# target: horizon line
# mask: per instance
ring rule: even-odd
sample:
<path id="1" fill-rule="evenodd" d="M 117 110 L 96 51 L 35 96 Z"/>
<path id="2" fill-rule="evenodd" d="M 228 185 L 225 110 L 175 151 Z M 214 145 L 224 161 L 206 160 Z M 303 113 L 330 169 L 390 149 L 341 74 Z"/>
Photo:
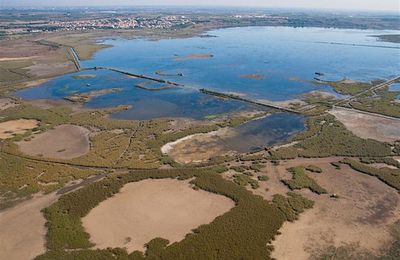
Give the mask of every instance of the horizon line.
<path id="1" fill-rule="evenodd" d="M 288 10 L 319 11 L 325 11 L 348 12 L 360 12 L 379 13 L 386 12 L 395 13 L 400 16 L 400 9 L 395 10 L 383 9 L 378 10 L 376 9 L 371 9 L 339 8 L 332 8 L 310 7 L 293 6 L 293 7 L 266 6 L 256 5 L 252 6 L 232 5 L 178 5 L 137 5 L 133 4 L 129 5 L 73 5 L 69 6 L 63 5 L 16 5 L 0 4 L 2 6 L 5 8 L 13 8 L 17 9 L 22 8 L 30 8 L 34 9 L 47 8 L 60 8 L 58 9 L 66 8 L 64 9 L 73 8 L 175 8 L 212 9 L 247 9 L 249 10 L 259 8 L 266 10 L 268 9 L 273 10 Z"/>

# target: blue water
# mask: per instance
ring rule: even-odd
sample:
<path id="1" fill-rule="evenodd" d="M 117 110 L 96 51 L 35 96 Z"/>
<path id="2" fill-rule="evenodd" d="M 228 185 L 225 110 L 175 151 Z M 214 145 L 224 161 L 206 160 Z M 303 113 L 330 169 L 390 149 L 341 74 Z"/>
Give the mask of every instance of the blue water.
<path id="1" fill-rule="evenodd" d="M 188 39 L 171 39 L 152 41 L 143 39 L 133 40 L 114 39 L 104 42 L 115 46 L 113 48 L 102 50 L 95 55 L 94 59 L 82 63 L 85 67 L 104 66 L 117 68 L 137 73 L 156 76 L 155 72 L 159 70 L 165 73 L 183 73 L 184 77 L 163 77 L 174 81 L 198 88 L 203 87 L 218 90 L 244 93 L 250 98 L 275 100 L 285 100 L 299 97 L 303 93 L 316 90 L 334 91 L 326 86 L 316 86 L 312 84 L 291 80 L 295 77 L 312 81 L 317 71 L 326 74 L 322 79 L 329 80 L 337 80 L 345 78 L 365 81 L 388 78 L 399 73 L 400 45 L 391 43 L 377 42 L 375 38 L 369 35 L 392 33 L 397 31 L 347 30 L 312 28 L 267 27 L 246 27 L 217 30 L 207 33 L 218 37 L 206 38 L 196 37 Z M 214 56 L 209 59 L 183 59 L 192 54 L 210 54 Z M 246 74 L 261 74 L 265 79 L 257 80 L 240 77 Z M 351 44 L 347 45 L 329 44 L 333 42 Z M 378 47 L 356 46 L 358 45 L 374 45 Z M 379 47 L 380 46 L 394 47 L 398 49 Z"/>
<path id="2" fill-rule="evenodd" d="M 400 83 L 394 83 L 396 84 L 392 84 L 389 88 L 389 91 L 391 91 L 395 92 L 400 91 Z"/>
<path id="3" fill-rule="evenodd" d="M 396 92 L 400 92 L 400 83 L 394 83 L 396 84 L 393 84 L 389 87 L 389 91 Z M 400 94 L 398 95 L 397 95 L 396 99 L 399 100 L 400 100 Z"/>
<path id="4" fill-rule="evenodd" d="M 111 39 L 104 42 L 115 46 L 97 52 L 93 59 L 81 62 L 83 67 L 109 67 L 163 79 L 183 84 L 186 88 L 178 88 L 156 91 L 150 91 L 137 88 L 136 84 L 142 83 L 155 87 L 154 82 L 133 78 L 114 72 L 103 70 L 84 71 L 62 76 L 34 88 L 19 91 L 15 95 L 27 99 L 61 99 L 74 94 L 109 88 L 121 88 L 121 91 L 106 94 L 94 98 L 84 105 L 90 108 L 102 108 L 120 105 L 132 105 L 131 109 L 113 114 L 112 117 L 122 119 L 148 119 L 164 117 L 186 117 L 201 119 L 207 116 L 254 108 L 253 106 L 237 101 L 220 99 L 202 94 L 197 89 L 205 88 L 227 92 L 239 93 L 252 99 L 264 99 L 279 101 L 300 98 L 307 92 L 318 90 L 334 93 L 330 86 L 316 85 L 306 82 L 316 77 L 325 80 L 338 80 L 346 78 L 355 80 L 366 81 L 389 78 L 400 73 L 400 44 L 380 42 L 369 35 L 400 33 L 399 31 L 379 31 L 276 27 L 247 27 L 216 30 L 207 33 L 217 37 L 196 37 L 185 39 L 166 39 L 157 41 L 142 39 Z M 230 149 L 244 152 L 256 150 L 263 146 L 275 144 L 287 139 L 295 133 L 304 129 L 304 117 L 283 112 L 263 119 L 250 122 L 236 128 L 238 134 L 233 140 L 224 140 L 231 145 Z M 96 78 L 76 79 L 71 76 L 81 74 L 95 74 Z M 194 55 L 203 55 L 203 59 L 190 59 Z M 398 85 L 393 85 L 391 89 L 399 89 Z M 248 77 L 255 74 L 257 79 Z M 161 71 L 162 75 L 158 75 L 155 71 Z M 316 72 L 324 74 L 317 76 Z"/>
<path id="5" fill-rule="evenodd" d="M 304 117 L 288 113 L 276 113 L 264 118 L 250 121 L 235 128 L 234 131 L 237 133 L 232 137 L 222 139 L 222 144 L 226 146 L 230 150 L 236 151 L 242 153 L 258 151 L 265 147 L 277 144 L 286 140 L 295 134 L 304 130 L 305 129 L 304 122 Z"/>
<path id="6" fill-rule="evenodd" d="M 221 114 L 237 111 L 254 109 L 255 107 L 242 102 L 231 100 L 224 100 L 205 95 L 194 89 L 183 89 L 179 88 L 157 91 L 149 91 L 135 87 L 136 84 L 146 82 L 152 87 L 156 84 L 142 79 L 129 77 L 115 72 L 103 70 L 94 70 L 65 75 L 44 84 L 41 86 L 20 91 L 16 94 L 23 99 L 61 99 L 79 93 L 83 93 L 97 90 L 113 88 L 120 88 L 121 91 L 106 94 L 95 97 L 85 104 L 86 107 L 93 108 L 104 108 L 122 105 L 131 105 L 132 109 L 121 111 L 112 115 L 113 118 L 143 120 L 164 117 L 187 117 L 197 119 L 202 119 L 208 115 Z M 94 78 L 72 78 L 73 75 L 92 74 L 97 76 Z"/>

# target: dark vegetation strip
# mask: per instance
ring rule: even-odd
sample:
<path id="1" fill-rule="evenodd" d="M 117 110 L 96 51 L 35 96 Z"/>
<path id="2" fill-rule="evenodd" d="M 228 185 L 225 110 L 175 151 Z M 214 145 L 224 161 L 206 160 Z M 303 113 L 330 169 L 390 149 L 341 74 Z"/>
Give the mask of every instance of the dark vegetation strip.
<path id="1" fill-rule="evenodd" d="M 362 158 L 359 160 L 363 163 L 368 164 L 378 163 L 382 163 L 399 168 L 400 168 L 400 162 L 395 159 L 391 157 L 380 157 L 376 158 Z"/>
<path id="2" fill-rule="evenodd" d="M 274 237 L 285 220 L 293 221 L 303 210 L 312 206 L 312 202 L 298 195 L 290 194 L 289 197 L 281 196 L 272 203 L 268 202 L 230 181 L 223 179 L 218 173 L 227 170 L 223 167 L 216 167 L 209 169 L 182 169 L 145 171 L 128 174 L 113 175 L 74 192 L 62 196 L 59 201 L 44 210 L 48 228 L 47 241 L 47 247 L 49 251 L 36 259 L 175 259 L 270 259 L 269 255 L 272 250 L 272 246 L 266 244 L 275 238 Z M 158 238 L 154 239 L 147 244 L 147 250 L 144 255 L 137 251 L 129 254 L 123 249 L 118 248 L 101 250 L 90 250 L 91 244 L 89 240 L 89 235 L 83 229 L 81 219 L 102 201 L 113 196 L 127 183 L 148 179 L 176 178 L 181 179 L 194 178 L 191 182 L 196 187 L 214 193 L 229 197 L 235 202 L 236 206 L 228 212 L 218 217 L 208 225 L 203 225 L 197 228 L 183 240 L 169 245 L 165 239 Z"/>
<path id="3" fill-rule="evenodd" d="M 382 168 L 378 168 L 372 167 L 355 160 L 349 159 L 345 158 L 347 159 L 342 160 L 341 163 L 347 164 L 352 168 L 357 171 L 376 177 L 383 182 L 399 191 L 400 191 L 400 170 L 398 169 Z"/>

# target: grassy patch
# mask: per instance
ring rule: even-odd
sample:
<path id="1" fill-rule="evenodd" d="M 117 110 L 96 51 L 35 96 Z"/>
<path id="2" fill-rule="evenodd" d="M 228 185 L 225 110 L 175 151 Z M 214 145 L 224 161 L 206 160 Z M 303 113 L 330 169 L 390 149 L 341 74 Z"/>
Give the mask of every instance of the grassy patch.
<path id="1" fill-rule="evenodd" d="M 400 91 L 392 92 L 388 91 L 388 87 L 381 89 L 369 94 L 359 98 L 356 100 L 350 103 L 350 107 L 351 106 L 357 109 L 375 113 L 396 117 L 400 117 L 400 103 L 395 99 L 400 95 Z"/>
<path id="2" fill-rule="evenodd" d="M 240 186 L 245 187 L 248 185 L 251 185 L 252 189 L 257 189 L 259 186 L 258 181 L 253 179 L 247 175 L 243 174 L 236 174 L 232 177 L 234 178 L 233 181 Z"/>
<path id="3" fill-rule="evenodd" d="M 340 81 L 336 82 L 328 82 L 327 84 L 333 88 L 337 93 L 345 95 L 355 95 L 369 89 L 373 86 L 371 83 L 357 82 L 347 82 Z"/>

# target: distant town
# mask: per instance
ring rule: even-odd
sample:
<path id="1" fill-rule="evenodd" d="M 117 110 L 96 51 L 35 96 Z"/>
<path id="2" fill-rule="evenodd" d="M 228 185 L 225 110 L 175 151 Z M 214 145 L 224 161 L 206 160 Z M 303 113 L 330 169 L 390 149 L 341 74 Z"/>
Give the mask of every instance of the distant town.
<path id="1" fill-rule="evenodd" d="M 211 28 L 246 26 L 281 26 L 304 27 L 323 27 L 369 29 L 399 29 L 398 17 L 389 14 L 375 15 L 336 13 L 295 13 L 279 11 L 240 11 L 234 10 L 210 13 L 182 11 L 177 13 L 167 12 L 157 12 L 138 10 L 127 10 L 123 12 L 118 12 L 111 10 L 92 11 L 62 10 L 4 10 L 0 15 L 0 36 L 8 36 L 33 33 L 70 31 L 82 31 L 116 29 L 124 30 L 141 29 L 180 29 L 193 26 L 200 26 Z"/>

